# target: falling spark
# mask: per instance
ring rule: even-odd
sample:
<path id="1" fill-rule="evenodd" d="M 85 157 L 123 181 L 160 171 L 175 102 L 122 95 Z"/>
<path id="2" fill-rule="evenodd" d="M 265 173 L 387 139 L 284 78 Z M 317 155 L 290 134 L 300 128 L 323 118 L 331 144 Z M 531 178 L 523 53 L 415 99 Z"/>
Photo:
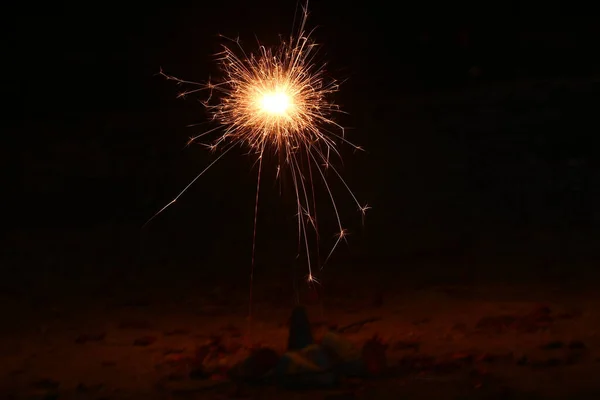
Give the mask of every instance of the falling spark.
<path id="1" fill-rule="evenodd" d="M 302 10 L 303 14 L 298 33 L 274 48 L 270 48 L 260 45 L 257 53 L 247 54 L 238 39 L 232 40 L 234 47 L 223 46 L 222 52 L 218 54 L 218 61 L 225 78 L 221 82 L 201 84 L 183 80 L 166 74 L 161 70 L 159 74 L 180 84 L 195 85 L 195 89 L 182 92 L 179 97 L 202 91 L 209 91 L 208 100 L 203 103 L 218 126 L 189 139 L 188 145 L 212 134 L 217 134 L 217 138 L 205 145 L 210 151 L 223 150 L 221 154 L 186 186 L 174 199 L 156 213 L 149 222 L 178 200 L 203 174 L 236 145 L 244 146 L 257 157 L 258 168 L 253 235 L 251 282 L 253 274 L 255 254 L 257 221 L 261 176 L 263 172 L 263 156 L 270 152 L 278 157 L 279 163 L 276 167 L 276 180 L 286 171 L 291 175 L 296 202 L 297 214 L 299 255 L 301 246 L 306 253 L 308 266 L 307 283 L 319 283 L 312 269 L 308 230 L 312 228 L 319 239 L 315 195 L 315 181 L 321 181 L 328 194 L 338 226 L 337 238 L 326 258 L 318 267 L 323 268 L 341 241 L 346 239 L 348 232 L 343 228 L 335 197 L 326 176 L 326 171 L 331 169 L 347 190 L 363 217 L 370 206 L 360 204 L 340 173 L 329 160 L 332 154 L 342 159 L 337 147 L 339 143 L 346 143 L 358 150 L 363 150 L 345 139 L 344 128 L 331 119 L 333 114 L 340 111 L 337 105 L 329 100 L 330 95 L 338 91 L 338 82 L 326 80 L 323 64 L 317 64 L 314 59 L 317 45 L 310 37 L 312 32 L 306 32 L 305 27 L 308 16 L 307 4 Z"/>

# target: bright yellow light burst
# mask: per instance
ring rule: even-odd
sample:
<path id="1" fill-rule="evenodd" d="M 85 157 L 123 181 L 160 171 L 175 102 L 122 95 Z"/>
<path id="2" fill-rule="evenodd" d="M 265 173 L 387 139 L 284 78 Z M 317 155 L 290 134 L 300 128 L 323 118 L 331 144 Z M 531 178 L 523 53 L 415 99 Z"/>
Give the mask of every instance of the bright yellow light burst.
<path id="1" fill-rule="evenodd" d="M 219 84 L 210 85 L 220 96 L 220 101 L 216 104 L 205 104 L 225 129 L 218 142 L 230 139 L 235 142 L 244 143 L 261 155 L 263 151 L 271 149 L 277 152 L 283 152 L 289 162 L 292 154 L 314 145 L 335 146 L 334 140 L 322 132 L 323 125 L 334 125 L 341 132 L 338 136 L 343 137 L 343 129 L 328 118 L 338 108 L 328 100 L 329 95 L 338 90 L 336 81 L 325 81 L 323 68 L 312 62 L 315 45 L 303 31 L 297 39 L 291 38 L 276 48 L 259 47 L 259 52 L 241 59 L 232 48 L 225 46 L 218 59 L 226 77 L 225 81 Z M 241 54 L 245 53 L 236 39 L 237 48 Z"/>
<path id="2" fill-rule="evenodd" d="M 220 131 L 220 135 L 206 146 L 213 150 L 224 146 L 222 154 L 195 178 L 177 197 L 158 212 L 155 216 L 172 204 L 209 168 L 236 145 L 241 144 L 250 148 L 258 157 L 258 174 L 254 230 L 254 242 L 256 238 L 256 221 L 263 156 L 267 150 L 277 155 L 280 163 L 277 167 L 277 178 L 285 170 L 291 175 L 297 202 L 298 239 L 305 249 L 308 261 L 308 282 L 317 282 L 312 272 L 308 230 L 311 226 L 318 235 L 314 182 L 322 181 L 329 196 L 339 229 L 335 243 L 320 266 L 323 267 L 341 240 L 348 235 L 342 226 L 335 198 L 326 177 L 326 169 L 331 169 L 347 189 L 363 216 L 369 207 L 360 204 L 338 171 L 330 162 L 330 155 L 340 156 L 337 147 L 337 142 L 345 142 L 358 149 L 344 138 L 344 129 L 331 119 L 331 114 L 340 110 L 330 99 L 330 95 L 338 90 L 338 84 L 333 80 L 326 79 L 323 66 L 315 61 L 316 45 L 305 31 L 305 25 L 308 15 L 305 7 L 298 35 L 282 42 L 275 48 L 260 46 L 257 53 L 247 55 L 238 40 L 232 40 L 234 47 L 225 46 L 217 57 L 225 78 L 220 83 L 197 84 L 160 73 L 164 76 L 181 84 L 194 84 L 200 87 L 180 94 L 183 96 L 203 90 L 209 90 L 210 96 L 204 104 L 218 124 L 217 128 L 191 138 L 190 143 L 208 134 Z M 254 245 L 251 262 L 254 266 Z"/>
<path id="3" fill-rule="evenodd" d="M 290 116 L 288 112 L 293 106 L 293 100 L 287 92 L 283 91 L 275 91 L 273 92 L 265 93 L 258 99 L 259 111 L 271 115 L 272 117 L 284 120 Z"/>

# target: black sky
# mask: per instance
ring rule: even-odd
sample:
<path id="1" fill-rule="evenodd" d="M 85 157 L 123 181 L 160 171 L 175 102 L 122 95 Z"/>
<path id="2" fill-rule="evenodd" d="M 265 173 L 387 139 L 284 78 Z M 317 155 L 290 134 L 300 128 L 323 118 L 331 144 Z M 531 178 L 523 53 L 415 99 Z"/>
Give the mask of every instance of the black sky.
<path id="1" fill-rule="evenodd" d="M 312 1 L 310 21 L 332 76 L 347 80 L 336 100 L 350 114 L 340 117 L 352 141 L 368 149 L 365 154 L 353 154 L 350 148 L 342 149 L 346 160 L 344 173 L 358 196 L 374 206 L 363 237 L 359 216 L 338 187 L 344 220 L 357 235 L 355 251 L 371 258 L 374 253 L 390 256 L 396 251 L 387 244 L 411 240 L 434 241 L 435 236 L 472 237 L 481 229 L 559 226 L 592 229 L 597 225 L 600 181 L 597 176 L 597 122 L 594 116 L 600 92 L 596 56 L 598 30 L 591 15 L 563 12 L 558 6 L 458 5 L 439 7 L 433 3 L 395 6 L 383 1 L 354 3 L 337 1 Z M 222 42 L 218 34 L 239 38 L 252 49 L 256 37 L 266 44 L 277 44 L 279 34 L 289 34 L 297 2 L 261 0 L 232 2 L 155 3 L 137 6 L 102 3 L 54 4 L 41 8 L 22 5 L 6 13 L 4 99 L 10 104 L 4 124 L 9 135 L 4 157 L 11 164 L 7 179 L 11 214 L 6 225 L 9 229 L 83 227 L 109 223 L 115 226 L 139 226 L 213 159 L 200 146 L 182 150 L 188 137 L 195 133 L 185 125 L 205 121 L 206 115 L 195 97 L 177 101 L 178 87 L 155 75 L 159 70 L 197 82 L 217 73 L 213 56 Z M 204 241 L 198 247 L 246 246 L 251 230 L 255 176 L 251 160 L 239 153 L 223 161 L 157 222 L 154 229 L 175 240 Z M 266 188 L 263 229 L 287 229 L 293 234 L 292 212 Z"/>

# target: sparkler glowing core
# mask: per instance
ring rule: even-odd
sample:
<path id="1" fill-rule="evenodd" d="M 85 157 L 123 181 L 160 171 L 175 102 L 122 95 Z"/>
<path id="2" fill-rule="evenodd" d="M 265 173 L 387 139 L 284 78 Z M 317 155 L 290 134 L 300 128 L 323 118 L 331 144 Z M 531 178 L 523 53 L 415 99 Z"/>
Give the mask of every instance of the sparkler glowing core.
<path id="1" fill-rule="evenodd" d="M 263 95 L 260 104 L 262 110 L 267 113 L 279 117 L 284 117 L 288 116 L 287 111 L 292 105 L 292 102 L 289 95 L 284 92 L 276 92 L 272 93 L 267 93 Z"/>

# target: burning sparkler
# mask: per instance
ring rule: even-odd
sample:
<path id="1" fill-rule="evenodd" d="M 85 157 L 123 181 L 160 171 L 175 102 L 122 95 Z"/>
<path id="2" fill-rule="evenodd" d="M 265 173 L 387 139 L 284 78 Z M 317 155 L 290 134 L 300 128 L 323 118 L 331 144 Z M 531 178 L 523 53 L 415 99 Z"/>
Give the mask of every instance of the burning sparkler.
<path id="1" fill-rule="evenodd" d="M 317 65 L 314 60 L 316 45 L 305 30 L 308 13 L 305 5 L 297 36 L 292 36 L 275 48 L 259 47 L 258 53 L 247 55 L 238 40 L 233 40 L 235 48 L 224 47 L 218 58 L 224 77 L 223 82 L 202 84 L 186 81 L 164 74 L 161 70 L 161 75 L 180 84 L 196 85 L 197 88 L 180 93 L 180 97 L 204 90 L 209 92 L 208 100 L 204 103 L 218 127 L 191 138 L 188 144 L 212 133 L 218 133 L 218 137 L 206 145 L 212 152 L 222 148 L 222 153 L 187 185 L 175 198 L 153 216 L 151 220 L 179 199 L 182 194 L 214 164 L 237 145 L 244 145 L 256 156 L 258 165 L 252 255 L 252 270 L 254 266 L 257 221 L 260 187 L 264 155 L 270 151 L 278 157 L 277 178 L 285 171 L 291 175 L 296 200 L 299 250 L 301 245 L 305 247 L 308 263 L 308 282 L 316 282 L 311 261 L 308 230 L 313 228 L 318 241 L 317 217 L 313 176 L 323 183 L 331 201 L 339 230 L 334 244 L 320 268 L 326 264 L 341 240 L 345 239 L 347 231 L 343 228 L 334 196 L 326 177 L 326 170 L 331 169 L 347 190 L 363 216 L 370 207 L 360 204 L 338 171 L 330 162 L 330 155 L 341 156 L 337 148 L 337 143 L 344 142 L 357 149 L 361 149 L 345 139 L 344 129 L 330 118 L 332 114 L 341 110 L 327 98 L 338 89 L 338 84 L 325 78 L 323 65 Z"/>

